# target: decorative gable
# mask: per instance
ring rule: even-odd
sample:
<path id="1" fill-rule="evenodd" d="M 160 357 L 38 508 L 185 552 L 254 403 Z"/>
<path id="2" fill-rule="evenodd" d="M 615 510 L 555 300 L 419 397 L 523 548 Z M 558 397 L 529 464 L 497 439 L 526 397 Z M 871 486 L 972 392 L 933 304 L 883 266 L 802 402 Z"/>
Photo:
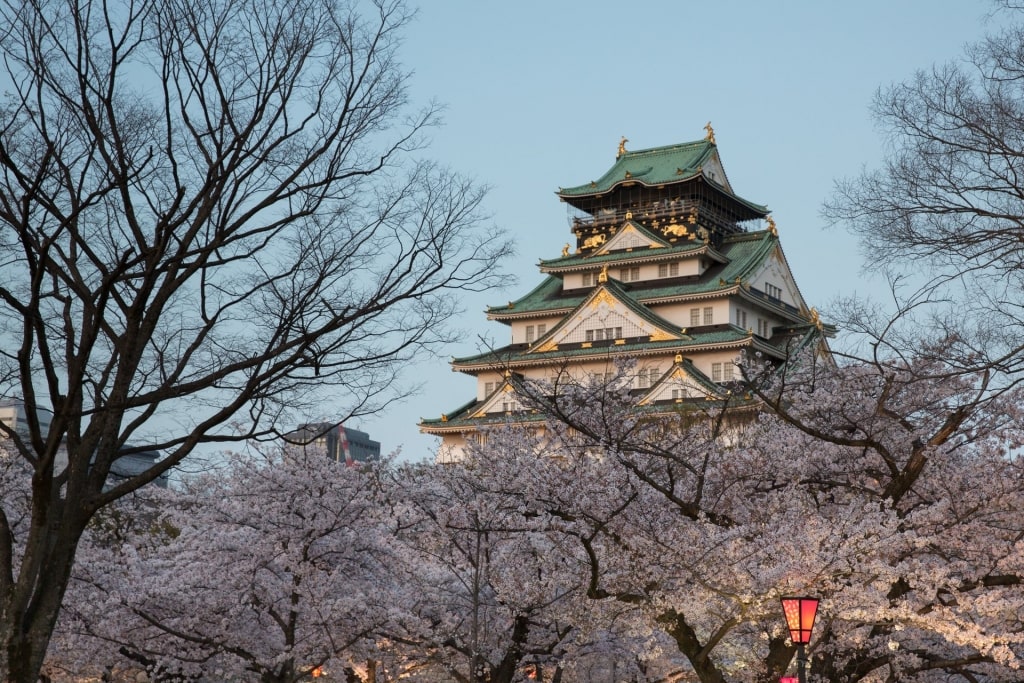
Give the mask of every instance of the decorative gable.
<path id="1" fill-rule="evenodd" d="M 591 255 L 595 256 L 617 251 L 630 250 L 640 248 L 664 248 L 670 246 L 668 243 L 656 237 L 633 221 L 626 221 L 616 234 Z"/>
<path id="2" fill-rule="evenodd" d="M 641 405 L 662 401 L 670 401 L 674 400 L 680 402 L 687 400 L 720 398 L 725 392 L 712 382 L 689 362 L 677 356 L 673 367 L 658 380 L 653 385 L 648 393 L 643 396 L 640 402 Z"/>
<path id="3" fill-rule="evenodd" d="M 522 405 L 511 383 L 507 380 L 484 400 L 482 405 L 473 413 L 473 417 L 482 417 L 487 414 L 496 413 L 516 412 L 523 409 Z"/>
<path id="4" fill-rule="evenodd" d="M 704 163 L 701 170 L 704 176 L 731 192 L 732 188 L 725 173 L 724 169 L 717 151 L 715 151 Z"/>
<path id="5" fill-rule="evenodd" d="M 801 310 L 806 310 L 806 305 L 780 248 L 776 247 L 760 268 L 752 274 L 748 281 L 752 287 L 763 292 L 771 298 L 779 300 Z"/>
<path id="6" fill-rule="evenodd" d="M 639 304 L 634 304 L 624 297 L 617 296 L 606 283 L 599 287 L 580 305 L 544 337 L 530 352 L 541 353 L 556 349 L 561 344 L 581 344 L 585 347 L 593 342 L 642 337 L 648 337 L 648 341 L 661 341 L 687 338 L 683 332 L 648 312 L 644 315 L 639 309 Z"/>

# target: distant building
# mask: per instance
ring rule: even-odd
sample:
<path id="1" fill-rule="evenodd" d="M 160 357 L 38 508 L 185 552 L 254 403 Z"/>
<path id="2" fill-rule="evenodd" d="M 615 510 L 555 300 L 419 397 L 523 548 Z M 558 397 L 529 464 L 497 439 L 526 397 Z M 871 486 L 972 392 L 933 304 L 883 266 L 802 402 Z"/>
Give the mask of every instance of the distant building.
<path id="1" fill-rule="evenodd" d="M 115 460 L 108 475 L 107 488 L 144 471 L 160 459 L 161 455 L 159 451 L 147 449 L 143 451 L 124 455 Z M 0 399 L 0 423 L 22 436 L 28 436 L 27 408 L 24 402 L 16 399 Z M 37 409 L 37 414 L 44 434 L 48 433 L 51 423 L 52 413 L 45 409 Z M 62 443 L 57 454 L 55 465 L 58 471 L 67 466 L 67 453 Z M 157 487 L 168 488 L 168 474 L 163 474 L 153 482 Z M 0 433 L 0 442 L 5 438 L 4 433 Z"/>
<path id="2" fill-rule="evenodd" d="M 28 425 L 26 407 L 24 401 L 17 399 L 0 399 L 0 423 L 22 436 L 28 436 Z M 44 433 L 48 432 L 51 420 L 52 413 L 45 409 L 37 409 L 36 413 Z M 4 433 L 0 433 L 1 440 Z"/>
<path id="3" fill-rule="evenodd" d="M 372 440 L 366 432 L 346 427 L 340 424 L 326 422 L 301 425 L 299 428 L 285 437 L 287 442 L 306 448 L 311 447 L 325 450 L 329 458 L 337 462 L 344 462 L 350 464 L 357 462 L 372 462 L 380 459 L 381 451 L 379 442 Z"/>
<path id="4" fill-rule="evenodd" d="M 161 457 L 160 452 L 155 450 L 147 450 L 123 455 L 113 462 L 107 478 L 107 489 L 123 481 L 141 473 L 153 466 Z M 153 485 L 163 488 L 168 488 L 168 476 L 166 472 L 153 481 Z"/>

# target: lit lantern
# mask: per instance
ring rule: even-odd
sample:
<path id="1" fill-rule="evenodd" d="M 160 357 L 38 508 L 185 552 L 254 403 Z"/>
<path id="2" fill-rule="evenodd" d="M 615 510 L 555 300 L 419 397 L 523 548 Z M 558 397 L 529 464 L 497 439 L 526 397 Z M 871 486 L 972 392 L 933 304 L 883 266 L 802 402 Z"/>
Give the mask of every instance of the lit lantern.
<path id="1" fill-rule="evenodd" d="M 806 660 L 805 645 L 809 643 L 819 602 L 819 599 L 810 597 L 782 597 L 781 600 L 791 640 L 797 646 L 797 653 L 798 675 L 797 679 L 787 678 L 780 679 L 780 683 L 806 683 Z"/>
<path id="2" fill-rule="evenodd" d="M 819 602 L 818 598 L 804 597 L 783 597 L 781 600 L 792 642 L 799 645 L 804 645 L 809 642 Z"/>

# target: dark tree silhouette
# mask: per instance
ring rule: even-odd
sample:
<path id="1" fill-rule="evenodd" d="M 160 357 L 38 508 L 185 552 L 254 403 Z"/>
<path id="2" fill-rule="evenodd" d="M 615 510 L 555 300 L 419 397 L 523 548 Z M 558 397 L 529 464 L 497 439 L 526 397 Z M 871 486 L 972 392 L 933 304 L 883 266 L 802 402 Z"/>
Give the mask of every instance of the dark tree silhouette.
<path id="1" fill-rule="evenodd" d="M 481 230 L 481 190 L 458 177 L 416 159 L 424 128 L 435 123 L 436 108 L 413 111 L 406 99 L 407 74 L 397 60 L 398 35 L 411 16 L 400 1 L 268 0 L 128 0 L 102 3 L 85 0 L 6 1 L 0 4 L 0 46 L 8 92 L 0 116 L 0 396 L 22 399 L 28 407 L 24 431 L 1 428 L 9 453 L 32 468 L 30 516 L 14 517 L 10 506 L 0 507 L 0 680 L 29 682 L 37 679 L 83 529 L 97 509 L 166 473 L 202 444 L 271 435 L 286 420 L 285 408 L 315 405 L 328 389 L 345 398 L 347 415 L 365 414 L 395 399 L 398 366 L 416 352 L 445 341 L 459 293 L 490 287 L 500 276 L 494 265 L 510 248 L 501 236 Z M 133 451 L 133 442 L 165 453 L 159 464 L 105 489 L 113 460 Z M 36 411 L 52 412 L 48 430 Z"/>

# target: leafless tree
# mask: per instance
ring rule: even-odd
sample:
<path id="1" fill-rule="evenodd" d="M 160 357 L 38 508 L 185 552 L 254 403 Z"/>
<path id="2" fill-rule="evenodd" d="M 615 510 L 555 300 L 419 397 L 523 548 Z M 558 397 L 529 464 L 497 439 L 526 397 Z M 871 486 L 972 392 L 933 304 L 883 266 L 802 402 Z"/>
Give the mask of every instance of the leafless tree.
<path id="1" fill-rule="evenodd" d="M 861 239 L 868 266 L 883 271 L 891 281 L 897 315 L 882 320 L 869 308 L 849 301 L 838 313 L 837 323 L 890 353 L 899 353 L 907 340 L 905 320 L 917 333 L 925 326 L 932 328 L 932 336 L 957 342 L 946 349 L 951 364 L 972 373 L 985 368 L 1011 381 L 1024 375 L 1024 349 L 1018 329 L 1024 320 L 1024 299 L 1020 294 L 1024 279 L 1024 27 L 1014 26 L 997 31 L 967 49 L 960 60 L 917 72 L 911 79 L 879 90 L 874 102 L 874 117 L 888 138 L 888 154 L 882 167 L 838 184 L 835 196 L 825 205 L 825 216 L 846 227 Z M 1022 17 L 1019 2 L 995 1 L 996 16 L 1003 25 Z"/>
<path id="2" fill-rule="evenodd" d="M 6 0 L 0 4 L 0 47 L 7 93 L 0 116 L 0 394 L 25 400 L 27 431 L 2 430 L 10 451 L 32 468 L 31 517 L 22 521 L 0 506 L 0 679 L 27 683 L 37 678 L 83 528 L 99 508 L 168 472 L 202 444 L 269 435 L 287 420 L 283 408 L 316 405 L 330 389 L 346 406 L 338 418 L 375 411 L 395 398 L 398 365 L 419 351 L 444 341 L 459 293 L 490 287 L 500 278 L 495 263 L 510 249 L 502 236 L 481 230 L 481 190 L 462 178 L 417 160 L 424 128 L 435 123 L 436 107 L 414 112 L 407 100 L 407 76 L 395 54 L 401 31 L 411 16 L 401 1 L 292 0 L 213 0 L 199 3 L 182 0 Z M 106 484 L 113 460 L 143 448 L 163 451 L 161 462 L 109 489 Z M 53 412 L 48 430 L 37 417 L 43 410 Z"/>

